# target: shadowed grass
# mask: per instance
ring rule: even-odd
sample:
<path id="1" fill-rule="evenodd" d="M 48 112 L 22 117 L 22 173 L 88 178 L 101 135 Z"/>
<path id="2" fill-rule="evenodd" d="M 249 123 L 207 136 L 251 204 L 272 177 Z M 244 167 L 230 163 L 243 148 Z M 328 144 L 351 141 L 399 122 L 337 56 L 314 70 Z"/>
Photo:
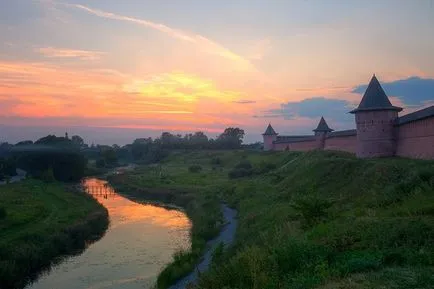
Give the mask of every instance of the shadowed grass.
<path id="1" fill-rule="evenodd" d="M 6 216 L 0 219 L 0 288 L 22 288 L 42 271 L 58 260 L 63 255 L 76 253 L 85 248 L 88 243 L 99 238 L 106 230 L 108 223 L 107 211 L 91 197 L 84 193 L 68 191 L 62 183 L 46 183 L 34 180 L 27 180 L 20 183 L 15 183 L 0 187 L 0 203 L 5 208 Z"/>

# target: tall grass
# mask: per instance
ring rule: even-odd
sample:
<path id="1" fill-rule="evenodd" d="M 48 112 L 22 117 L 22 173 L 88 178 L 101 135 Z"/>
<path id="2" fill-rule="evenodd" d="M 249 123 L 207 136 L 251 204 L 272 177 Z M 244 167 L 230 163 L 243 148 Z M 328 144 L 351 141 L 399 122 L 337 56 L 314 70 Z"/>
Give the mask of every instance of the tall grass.
<path id="1" fill-rule="evenodd" d="M 155 196 L 153 190 L 172 190 L 171 198 L 160 198 L 164 201 L 185 200 L 184 207 L 192 203 L 197 204 L 186 211 L 192 216 L 193 231 L 207 223 L 216 224 L 216 214 L 212 213 L 208 215 L 209 207 L 202 205 L 203 200 L 209 200 L 217 209 L 219 200 L 225 201 L 238 209 L 239 219 L 235 245 L 222 255 L 209 272 L 202 274 L 197 288 L 356 288 L 431 288 L 434 270 L 434 162 L 394 158 L 384 159 L 362 160 L 345 153 L 316 151 L 307 153 L 230 151 L 226 152 L 202 152 L 174 153 L 160 165 L 165 178 L 158 177 L 148 166 L 126 176 L 131 187 L 151 187 L 144 195 Z M 173 268 L 164 270 L 159 279 L 159 288 L 166 288 L 178 277 L 183 276 L 191 264 L 191 260 L 183 253 L 175 257 Z M 238 169 L 240 164 L 248 164 L 250 173 L 236 178 L 229 178 L 228 173 Z M 188 167 L 194 164 L 202 165 L 202 171 L 194 174 L 188 172 Z M 360 280 L 359 287 L 354 287 L 349 283 L 352 277 Z M 213 169 L 215 157 L 220 160 L 219 170 Z M 400 280 L 412 287 L 398 286 L 395 280 Z"/>

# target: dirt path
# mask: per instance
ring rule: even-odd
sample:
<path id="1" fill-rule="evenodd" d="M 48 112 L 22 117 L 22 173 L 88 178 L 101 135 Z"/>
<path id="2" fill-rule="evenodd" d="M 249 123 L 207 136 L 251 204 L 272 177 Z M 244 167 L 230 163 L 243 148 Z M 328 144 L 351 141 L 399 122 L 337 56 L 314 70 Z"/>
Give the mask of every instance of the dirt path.
<path id="1" fill-rule="evenodd" d="M 212 254 L 217 246 L 222 242 L 226 245 L 224 246 L 230 245 L 234 240 L 237 225 L 236 214 L 237 216 L 237 211 L 228 207 L 223 203 L 221 207 L 222 209 L 223 215 L 226 223 L 218 236 L 207 243 L 207 249 L 202 258 L 200 263 L 195 267 L 194 271 L 169 288 L 172 289 L 183 289 L 190 283 L 195 283 L 198 277 L 198 272 L 205 272 L 209 268 Z"/>

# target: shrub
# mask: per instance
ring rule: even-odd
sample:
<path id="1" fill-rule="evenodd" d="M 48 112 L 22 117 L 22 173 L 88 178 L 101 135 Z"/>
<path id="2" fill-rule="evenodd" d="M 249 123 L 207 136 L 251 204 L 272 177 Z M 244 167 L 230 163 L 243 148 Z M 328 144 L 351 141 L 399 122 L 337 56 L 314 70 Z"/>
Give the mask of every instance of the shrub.
<path id="1" fill-rule="evenodd" d="M 232 179 L 236 178 L 240 178 L 250 176 L 254 173 L 253 172 L 251 169 L 238 168 L 235 168 L 228 173 L 228 177 Z"/>
<path id="2" fill-rule="evenodd" d="M 188 169 L 190 171 L 188 172 L 197 173 L 202 171 L 202 167 L 199 165 L 191 165 L 191 167 L 190 165 Z"/>
<path id="3" fill-rule="evenodd" d="M 95 164 L 97 168 L 102 168 L 106 166 L 105 160 L 101 158 L 102 159 L 98 159 Z"/>
<path id="4" fill-rule="evenodd" d="M 6 209 L 2 207 L 0 207 L 0 220 L 6 218 L 7 212 L 6 214 Z"/>
<path id="5" fill-rule="evenodd" d="M 53 174 L 53 169 L 51 168 L 48 169 L 43 171 L 40 176 L 40 179 L 46 182 L 51 182 L 55 181 L 54 172 Z"/>
<path id="6" fill-rule="evenodd" d="M 261 161 L 259 165 L 257 170 L 259 174 L 262 174 L 267 173 L 277 168 L 277 166 L 273 163 L 262 161 Z"/>
<path id="7" fill-rule="evenodd" d="M 300 213 L 305 222 L 305 225 L 310 226 L 314 225 L 325 219 L 328 215 L 327 210 L 332 206 L 332 202 L 327 200 L 321 199 L 314 197 L 309 197 L 307 198 L 302 198 L 294 201 L 291 206 Z"/>
<path id="8" fill-rule="evenodd" d="M 336 258 L 336 266 L 340 274 L 345 276 L 352 273 L 361 272 L 378 269 L 382 264 L 383 257 L 380 253 L 376 252 L 362 251 L 355 251 L 351 252 L 345 252 Z"/>
<path id="9" fill-rule="evenodd" d="M 252 165 L 249 160 L 244 159 L 238 163 L 235 167 L 235 169 L 241 169 L 250 170 L 252 169 Z"/>
<path id="10" fill-rule="evenodd" d="M 223 254 L 224 254 L 225 247 L 223 242 L 220 242 L 212 253 L 212 258 L 211 262 L 215 265 L 217 265 L 222 262 L 223 258 Z"/>
<path id="11" fill-rule="evenodd" d="M 215 166 L 218 165 L 216 166 L 222 165 L 222 162 L 220 158 L 219 157 L 215 157 L 211 159 L 211 165 Z"/>

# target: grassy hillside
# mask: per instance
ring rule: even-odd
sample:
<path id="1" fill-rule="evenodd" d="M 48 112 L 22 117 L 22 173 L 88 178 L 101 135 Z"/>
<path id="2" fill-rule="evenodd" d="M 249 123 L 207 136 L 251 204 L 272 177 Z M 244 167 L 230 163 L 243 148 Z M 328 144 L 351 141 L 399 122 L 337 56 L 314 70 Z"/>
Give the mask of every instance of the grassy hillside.
<path id="1" fill-rule="evenodd" d="M 27 180 L 23 182 L 0 186 L 0 288 L 21 288 L 43 268 L 48 267 L 58 256 L 73 253 L 84 248 L 87 242 L 96 238 L 104 232 L 108 224 L 108 218 L 106 210 L 98 203 L 89 196 L 83 193 L 67 191 L 62 183 L 45 183 L 34 180 Z"/>
<path id="2" fill-rule="evenodd" d="M 195 206 L 195 214 L 208 216 L 205 227 L 218 228 L 218 222 L 213 226 L 212 222 L 218 219 L 216 214 L 206 215 L 208 207 L 215 207 L 221 198 L 239 210 L 239 223 L 235 246 L 215 259 L 213 269 L 201 277 L 198 287 L 205 288 L 433 288 L 434 281 L 434 192 L 434 162 L 402 159 L 359 160 L 345 153 L 325 152 L 293 153 L 283 152 L 260 153 L 233 151 L 229 152 L 202 152 L 173 154 L 159 167 L 144 167 L 118 181 L 143 196 L 168 202 L 183 200 L 185 207 L 198 200 L 208 200 L 209 206 Z M 180 257 L 160 275 L 159 287 L 164 288 L 176 278 L 183 274 L 182 268 L 188 268 Z M 194 226 L 205 226 L 202 218 L 193 218 Z M 198 173 L 192 166 L 201 166 Z"/>

